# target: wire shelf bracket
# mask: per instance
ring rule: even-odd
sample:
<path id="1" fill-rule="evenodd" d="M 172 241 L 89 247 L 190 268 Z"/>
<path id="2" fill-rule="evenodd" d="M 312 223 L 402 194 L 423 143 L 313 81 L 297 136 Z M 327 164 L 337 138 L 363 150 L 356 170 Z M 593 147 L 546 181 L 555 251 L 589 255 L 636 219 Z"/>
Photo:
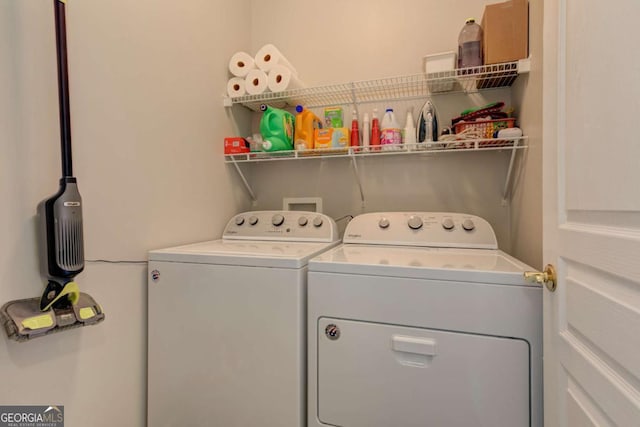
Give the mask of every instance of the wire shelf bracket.
<path id="1" fill-rule="evenodd" d="M 318 149 L 299 151 L 295 150 L 270 152 L 254 152 L 238 154 L 229 154 L 224 156 L 224 162 L 233 165 L 253 202 L 258 200 L 240 165 L 242 163 L 274 162 L 292 160 L 309 160 L 345 158 L 349 158 L 355 178 L 363 208 L 366 204 L 366 199 L 357 159 L 366 157 L 381 158 L 389 156 L 407 155 L 411 156 L 434 155 L 443 155 L 450 153 L 501 151 L 510 151 L 510 157 L 502 192 L 503 204 L 507 204 L 511 194 L 516 156 L 519 151 L 527 148 L 525 143 L 527 136 L 517 138 L 501 139 L 487 139 L 440 141 L 428 143 L 402 144 L 395 146 L 357 147 L 346 147 L 342 149 Z"/>

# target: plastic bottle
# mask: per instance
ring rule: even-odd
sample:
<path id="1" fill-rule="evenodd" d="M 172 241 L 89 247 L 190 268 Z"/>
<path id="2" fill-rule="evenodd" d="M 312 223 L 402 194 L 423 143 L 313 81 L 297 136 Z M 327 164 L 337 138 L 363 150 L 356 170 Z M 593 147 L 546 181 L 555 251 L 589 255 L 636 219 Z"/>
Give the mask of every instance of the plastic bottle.
<path id="1" fill-rule="evenodd" d="M 416 144 L 416 130 L 414 121 L 413 116 L 410 109 L 407 113 L 406 122 L 404 130 L 404 144 L 409 144 L 408 149 L 410 150 L 414 148 L 414 144 Z"/>
<path id="2" fill-rule="evenodd" d="M 370 124 L 369 117 L 368 113 L 365 113 L 364 116 L 363 120 L 362 135 L 362 146 L 365 147 L 369 147 L 370 143 Z M 368 150 L 368 148 L 364 148 L 364 152 Z"/>
<path id="3" fill-rule="evenodd" d="M 295 119 L 293 115 L 287 111 L 267 106 L 263 104 L 261 108 L 263 115 L 260 122 L 260 131 L 263 139 L 262 150 L 267 151 L 281 151 L 293 149 L 293 136 Z"/>
<path id="4" fill-rule="evenodd" d="M 294 146 L 296 150 L 306 150 L 314 148 L 314 131 L 318 128 L 322 128 L 322 122 L 312 111 L 305 108 L 301 105 L 296 106 L 297 114 L 295 118 Z"/>
<path id="5" fill-rule="evenodd" d="M 480 25 L 476 23 L 474 18 L 469 18 L 459 34 L 458 43 L 458 68 L 464 68 L 477 66 L 481 66 L 483 63 L 482 40 L 482 29 Z"/>
<path id="6" fill-rule="evenodd" d="M 371 137 L 370 146 L 379 146 L 381 142 L 380 126 L 378 117 L 377 116 L 377 109 L 374 109 L 372 114 L 371 131 Z"/>
<path id="7" fill-rule="evenodd" d="M 381 125 L 381 138 L 380 145 L 397 145 L 401 144 L 401 130 L 399 125 L 396 119 L 392 108 L 387 108 L 382 120 Z M 392 147 L 384 147 L 390 149 Z"/>
<path id="8" fill-rule="evenodd" d="M 359 128 L 358 123 L 358 118 L 356 110 L 353 110 L 353 114 L 351 131 L 350 136 L 350 145 L 353 146 L 359 146 L 360 144 Z"/>

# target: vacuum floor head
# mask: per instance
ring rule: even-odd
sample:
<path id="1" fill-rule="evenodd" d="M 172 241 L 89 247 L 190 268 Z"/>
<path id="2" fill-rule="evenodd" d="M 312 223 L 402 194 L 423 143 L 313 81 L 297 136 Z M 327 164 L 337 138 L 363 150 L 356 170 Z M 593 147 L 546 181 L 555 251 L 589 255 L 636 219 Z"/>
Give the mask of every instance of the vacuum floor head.
<path id="1" fill-rule="evenodd" d="M 33 298 L 10 301 L 0 308 L 0 322 L 4 328 L 9 338 L 20 342 L 69 329 L 96 324 L 104 320 L 105 316 L 99 304 L 89 295 L 78 291 L 76 303 L 71 305 L 67 308 L 57 308 L 53 306 L 44 312 L 40 310 L 40 298 Z"/>

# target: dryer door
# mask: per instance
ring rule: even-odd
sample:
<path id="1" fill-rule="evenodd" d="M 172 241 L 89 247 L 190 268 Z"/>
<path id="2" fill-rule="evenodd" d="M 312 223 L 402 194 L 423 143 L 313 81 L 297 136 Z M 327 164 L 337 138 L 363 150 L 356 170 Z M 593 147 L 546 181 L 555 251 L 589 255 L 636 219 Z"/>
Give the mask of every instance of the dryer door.
<path id="1" fill-rule="evenodd" d="M 381 427 L 398 426 L 409 427 L 442 426 L 454 427 L 489 426 L 529 427 L 530 422 L 529 345 L 525 340 L 486 336 L 327 318 L 320 318 L 318 326 L 318 418 L 324 424 L 353 427 Z"/>

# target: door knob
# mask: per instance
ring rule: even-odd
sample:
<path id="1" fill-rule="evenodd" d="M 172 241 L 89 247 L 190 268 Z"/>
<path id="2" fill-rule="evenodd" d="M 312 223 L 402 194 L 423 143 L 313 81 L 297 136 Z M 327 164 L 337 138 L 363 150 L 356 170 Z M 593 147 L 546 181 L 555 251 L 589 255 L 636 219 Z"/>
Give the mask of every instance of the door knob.
<path id="1" fill-rule="evenodd" d="M 531 271 L 524 272 L 524 279 L 529 282 L 536 283 L 542 285 L 544 284 L 550 292 L 554 292 L 556 290 L 557 282 L 557 278 L 555 268 L 552 264 L 547 264 L 543 272 Z"/>

